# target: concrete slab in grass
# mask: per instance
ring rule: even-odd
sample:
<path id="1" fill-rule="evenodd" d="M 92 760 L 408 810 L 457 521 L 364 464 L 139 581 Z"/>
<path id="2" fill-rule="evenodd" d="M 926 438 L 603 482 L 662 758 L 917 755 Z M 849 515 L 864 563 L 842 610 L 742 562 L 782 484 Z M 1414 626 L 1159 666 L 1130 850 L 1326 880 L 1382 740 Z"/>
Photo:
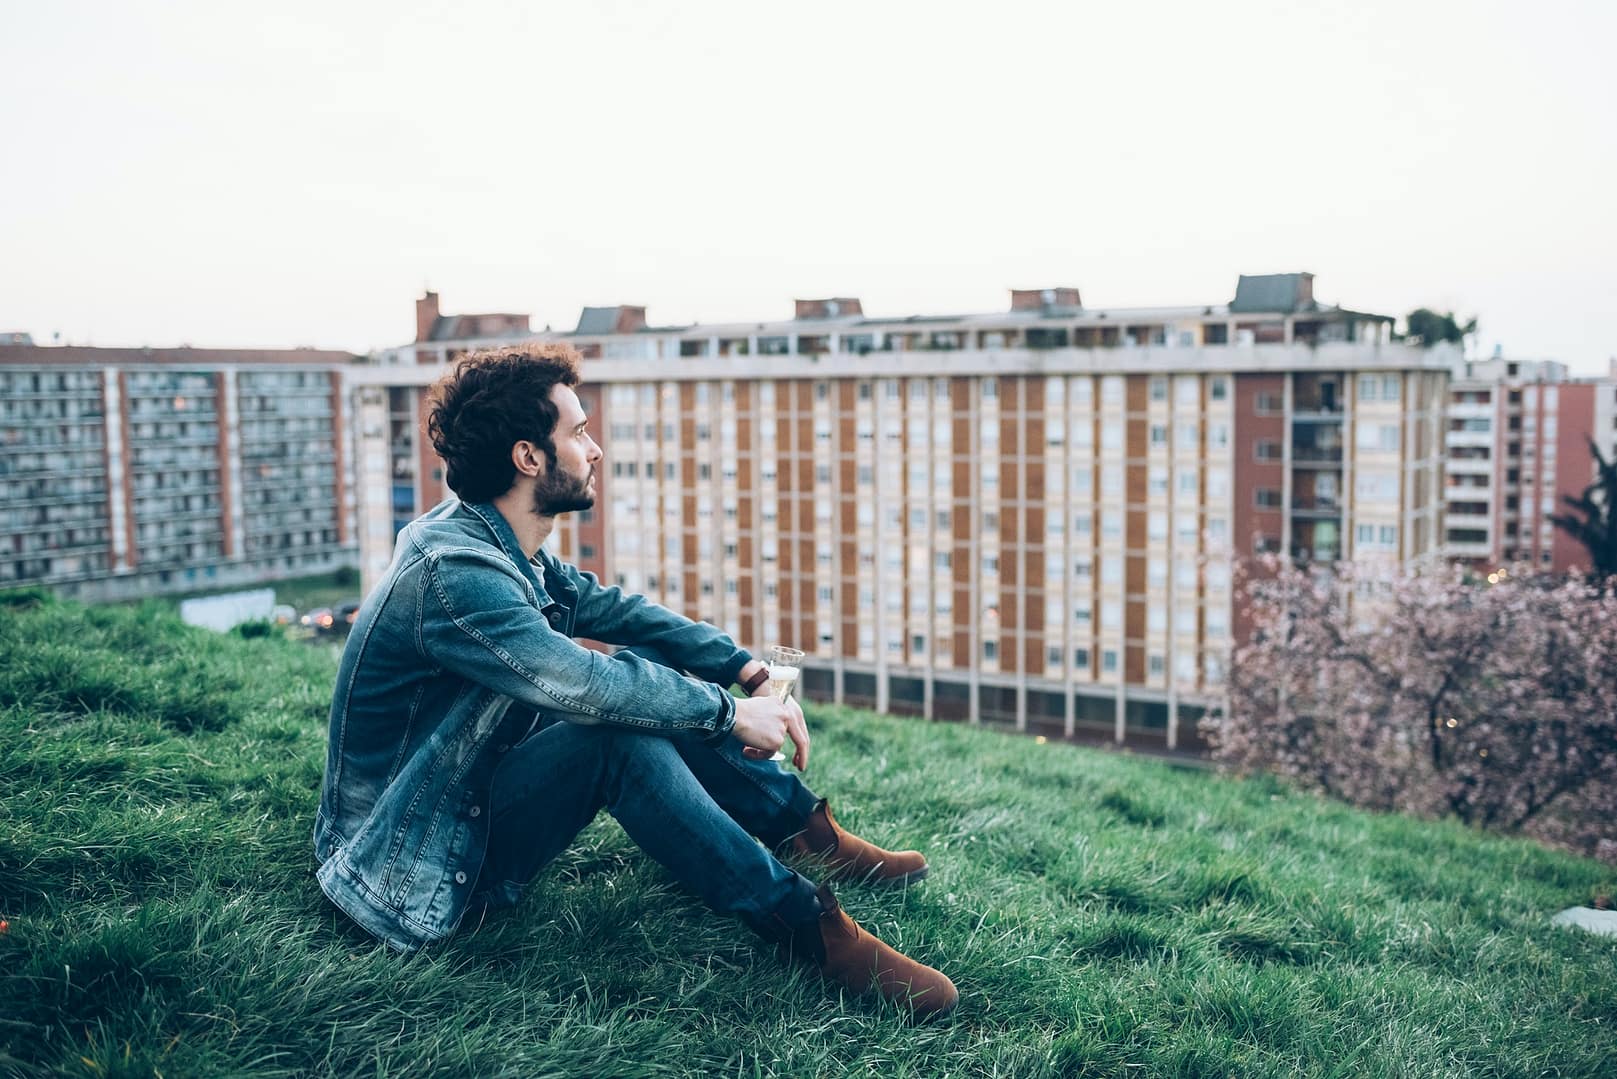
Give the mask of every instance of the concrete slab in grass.
<path id="1" fill-rule="evenodd" d="M 1562 911 L 1552 918 L 1552 924 L 1560 926 L 1580 928 L 1593 933 L 1617 937 L 1617 911 L 1609 910 L 1598 910 L 1586 907 L 1573 907 Z"/>

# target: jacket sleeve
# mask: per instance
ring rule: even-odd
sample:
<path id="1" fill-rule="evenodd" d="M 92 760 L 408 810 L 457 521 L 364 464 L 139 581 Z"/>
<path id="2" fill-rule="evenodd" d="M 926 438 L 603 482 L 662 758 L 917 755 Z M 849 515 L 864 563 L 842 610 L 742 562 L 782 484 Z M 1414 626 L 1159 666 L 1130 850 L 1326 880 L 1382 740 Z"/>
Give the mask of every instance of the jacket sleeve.
<path id="1" fill-rule="evenodd" d="M 684 668 L 701 678 L 725 687 L 735 682 L 740 671 L 753 657 L 718 627 L 704 622 L 696 622 L 638 594 L 629 593 L 616 586 L 602 586 L 595 575 L 560 562 L 560 568 L 578 592 L 575 631 L 581 637 L 621 645 L 652 644 L 668 656 L 678 657 Z"/>
<path id="2" fill-rule="evenodd" d="M 610 724 L 660 733 L 697 729 L 716 738 L 728 734 L 734 722 L 734 701 L 725 690 L 624 652 L 611 657 L 586 649 L 553 628 L 529 600 L 524 582 L 495 555 L 461 548 L 431 556 L 422 577 L 418 645 L 428 661 L 498 693 L 577 722 Z"/>

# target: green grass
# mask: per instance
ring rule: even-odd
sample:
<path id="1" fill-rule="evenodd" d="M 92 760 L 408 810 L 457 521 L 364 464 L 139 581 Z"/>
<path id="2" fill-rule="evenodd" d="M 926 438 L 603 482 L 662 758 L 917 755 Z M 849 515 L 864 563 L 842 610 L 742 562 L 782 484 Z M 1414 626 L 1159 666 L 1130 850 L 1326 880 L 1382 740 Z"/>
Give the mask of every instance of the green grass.
<path id="1" fill-rule="evenodd" d="M 1617 1074 L 1617 941 L 1550 927 L 1553 912 L 1617 891 L 1611 867 L 1454 825 L 1372 815 L 1257 782 L 952 726 L 813 707 L 814 781 L 854 829 L 928 851 L 932 877 L 904 893 L 843 887 L 843 904 L 868 927 L 954 976 L 963 996 L 954 1019 L 918 1028 L 871 1001 L 842 1000 L 682 894 L 603 817 L 541 878 L 520 909 L 406 961 L 371 943 L 327 905 L 313 881 L 309 836 L 322 762 L 332 654 L 273 637 L 245 641 L 185 628 L 159 606 L 91 609 L 48 602 L 0 608 L 0 918 L 0 1074 L 105 1076 L 504 1075 L 1596 1076 Z"/>

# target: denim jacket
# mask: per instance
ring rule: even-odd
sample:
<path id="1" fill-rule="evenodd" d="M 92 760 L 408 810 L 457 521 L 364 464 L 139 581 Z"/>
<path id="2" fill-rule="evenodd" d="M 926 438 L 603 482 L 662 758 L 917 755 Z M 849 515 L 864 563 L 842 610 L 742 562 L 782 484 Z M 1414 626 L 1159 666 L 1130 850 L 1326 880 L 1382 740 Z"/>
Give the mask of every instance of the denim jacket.
<path id="1" fill-rule="evenodd" d="M 314 837 L 318 882 L 329 899 L 372 935 L 407 953 L 452 932 L 467 910 L 487 849 L 491 779 L 502 755 L 543 717 L 618 725 L 652 733 L 699 730 L 724 739 L 734 724 L 734 702 L 725 689 L 751 657 L 722 631 L 610 586 L 541 550 L 532 564 L 524 558 L 513 530 L 494 506 L 450 499 L 407 526 L 398 537 L 392 566 L 359 610 L 342 657 L 329 719 L 329 747 Z M 610 656 L 579 646 L 574 636 L 614 644 L 649 643 L 682 659 L 691 678 L 625 651 Z"/>

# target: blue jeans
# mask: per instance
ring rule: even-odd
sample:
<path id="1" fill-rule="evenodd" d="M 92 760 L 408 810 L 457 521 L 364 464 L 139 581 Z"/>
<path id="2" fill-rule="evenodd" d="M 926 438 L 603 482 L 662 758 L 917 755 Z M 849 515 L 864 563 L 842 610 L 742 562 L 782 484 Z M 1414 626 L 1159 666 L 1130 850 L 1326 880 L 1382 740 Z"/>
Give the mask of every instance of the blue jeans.
<path id="1" fill-rule="evenodd" d="M 607 725 L 583 725 L 552 719 L 506 753 L 493 778 L 490 838 L 477 892 L 490 908 L 515 903 L 523 886 L 605 808 L 616 818 L 633 841 L 715 911 L 740 917 L 754 928 L 805 921 L 816 912 L 814 885 L 778 861 L 770 851 L 803 828 L 819 800 L 800 779 L 773 761 L 748 759 L 734 737 L 710 746 L 701 732 L 677 732 L 665 737 Z M 674 666 L 654 649 L 636 645 L 635 653 L 666 666 Z"/>

